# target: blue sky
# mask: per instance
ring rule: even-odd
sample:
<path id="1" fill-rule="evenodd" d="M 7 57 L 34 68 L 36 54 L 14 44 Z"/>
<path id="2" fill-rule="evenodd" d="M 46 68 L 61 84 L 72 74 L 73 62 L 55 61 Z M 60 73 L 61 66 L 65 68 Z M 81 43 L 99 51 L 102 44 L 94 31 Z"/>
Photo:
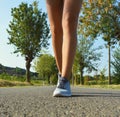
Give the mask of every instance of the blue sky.
<path id="1" fill-rule="evenodd" d="M 25 62 L 24 57 L 18 56 L 18 58 L 16 54 L 12 54 L 12 53 L 14 50 L 14 46 L 6 44 L 8 43 L 8 34 L 6 30 L 8 28 L 9 22 L 12 19 L 11 14 L 11 8 L 16 7 L 22 2 L 32 3 L 34 1 L 32 0 L 0 0 L 0 13 L 1 11 L 0 16 L 0 56 L 1 54 L 0 59 L 0 63 L 3 65 L 13 67 L 18 67 L 26 69 L 25 68 Z M 99 69 L 101 69 L 105 67 L 107 68 L 108 59 L 107 54 L 107 49 L 103 49 L 102 52 L 103 50 L 103 57 L 102 57 L 99 65 Z M 39 9 L 42 9 L 42 11 L 46 12 L 45 0 L 39 0 Z M 96 41 L 95 46 L 102 45 L 105 43 L 101 40 L 103 39 L 98 39 L 100 40 Z M 53 51 L 51 46 L 50 44 L 49 50 L 52 55 L 53 53 Z M 33 71 L 33 68 L 31 68 L 31 71 Z M 50 42 L 51 44 L 51 41 Z M 32 64 L 33 66 L 33 63 Z"/>

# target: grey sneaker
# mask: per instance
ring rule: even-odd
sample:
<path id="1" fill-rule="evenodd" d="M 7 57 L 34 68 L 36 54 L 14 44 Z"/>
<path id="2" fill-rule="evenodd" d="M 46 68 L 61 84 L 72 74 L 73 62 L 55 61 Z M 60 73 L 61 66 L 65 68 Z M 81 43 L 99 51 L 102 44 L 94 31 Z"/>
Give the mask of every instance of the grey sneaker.
<path id="1" fill-rule="evenodd" d="M 65 78 L 60 77 L 60 74 L 58 77 L 58 81 L 57 86 L 54 92 L 53 91 L 53 96 L 56 97 L 64 96 L 67 97 L 71 96 L 71 93 L 70 82 Z"/>

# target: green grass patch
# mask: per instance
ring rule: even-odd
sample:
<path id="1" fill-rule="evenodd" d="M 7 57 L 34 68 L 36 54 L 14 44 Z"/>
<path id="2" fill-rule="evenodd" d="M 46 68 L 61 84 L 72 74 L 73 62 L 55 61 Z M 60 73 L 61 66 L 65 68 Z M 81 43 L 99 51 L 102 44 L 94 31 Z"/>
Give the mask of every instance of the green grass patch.
<path id="1" fill-rule="evenodd" d="M 20 86 L 29 86 L 34 85 L 35 86 L 48 85 L 47 81 L 41 80 L 33 80 L 31 76 L 31 83 L 27 83 L 26 80 L 25 76 L 11 76 L 5 73 L 1 74 L 0 75 L 0 87 L 5 87 Z"/>
<path id="2" fill-rule="evenodd" d="M 0 79 L 0 87 L 7 87 L 20 86 L 31 86 L 33 84 L 31 83 L 24 82 L 16 81 L 12 81 L 4 80 Z"/>
<path id="3" fill-rule="evenodd" d="M 31 83 L 20 81 L 14 81 L 8 80 L 0 79 L 0 87 L 7 87 L 20 86 L 41 86 L 48 85 L 47 81 L 39 80 L 31 80 Z"/>
<path id="4" fill-rule="evenodd" d="M 41 86 L 48 85 L 47 81 L 41 80 L 31 80 L 31 83 L 36 86 Z"/>
<path id="5" fill-rule="evenodd" d="M 8 74 L 4 73 L 3 73 L 1 74 L 0 75 L 0 79 L 10 81 L 16 81 L 25 82 L 26 79 L 25 76 L 12 76 Z"/>
<path id="6" fill-rule="evenodd" d="M 120 89 L 120 85 L 116 85 L 112 84 L 113 85 L 79 85 L 77 86 L 88 88 L 97 88 L 110 89 Z"/>

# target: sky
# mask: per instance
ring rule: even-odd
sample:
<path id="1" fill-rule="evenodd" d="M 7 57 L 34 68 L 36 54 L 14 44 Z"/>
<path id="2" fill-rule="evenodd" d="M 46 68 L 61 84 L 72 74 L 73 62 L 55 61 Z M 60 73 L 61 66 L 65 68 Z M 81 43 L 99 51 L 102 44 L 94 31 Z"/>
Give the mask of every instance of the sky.
<path id="1" fill-rule="evenodd" d="M 13 53 L 14 49 L 14 46 L 13 45 L 9 45 L 7 44 L 8 42 L 8 36 L 9 36 L 6 30 L 7 29 L 12 18 L 11 15 L 11 8 L 18 7 L 18 5 L 22 2 L 26 2 L 30 4 L 34 1 L 32 0 L 0 0 L 0 64 L 4 65 L 5 66 L 14 67 L 18 67 L 26 69 L 25 68 L 25 62 L 24 57 L 18 56 L 16 56 L 18 55 Z M 108 60 L 108 56 L 107 49 L 104 48 L 102 51 L 103 53 L 103 57 L 102 57 L 98 68 L 100 69 L 98 70 L 105 68 L 105 67 L 107 68 L 108 64 L 107 66 Z M 45 0 L 39 0 L 39 9 L 42 9 L 43 12 L 46 12 L 46 9 Z M 95 44 L 96 47 L 100 45 L 104 45 L 104 41 L 103 40 L 99 38 L 98 42 L 97 40 Z M 48 51 L 53 55 L 52 45 L 51 44 L 51 39 L 50 42 L 50 46 Z M 31 71 L 34 71 L 33 67 L 31 67 Z M 34 61 L 33 59 L 32 66 Z"/>

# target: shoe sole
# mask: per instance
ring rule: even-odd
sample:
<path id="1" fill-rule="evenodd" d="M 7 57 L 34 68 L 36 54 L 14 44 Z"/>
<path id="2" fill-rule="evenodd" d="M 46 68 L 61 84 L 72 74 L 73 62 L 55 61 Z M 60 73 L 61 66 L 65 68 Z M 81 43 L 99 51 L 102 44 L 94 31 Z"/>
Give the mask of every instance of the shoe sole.
<path id="1" fill-rule="evenodd" d="M 56 94 L 52 96 L 55 97 L 71 97 L 71 94 L 63 94 L 65 95 L 61 94 Z"/>

